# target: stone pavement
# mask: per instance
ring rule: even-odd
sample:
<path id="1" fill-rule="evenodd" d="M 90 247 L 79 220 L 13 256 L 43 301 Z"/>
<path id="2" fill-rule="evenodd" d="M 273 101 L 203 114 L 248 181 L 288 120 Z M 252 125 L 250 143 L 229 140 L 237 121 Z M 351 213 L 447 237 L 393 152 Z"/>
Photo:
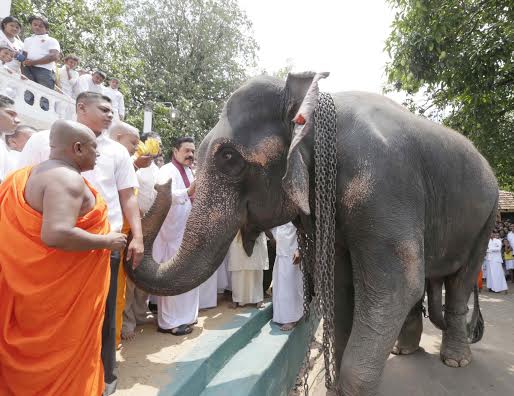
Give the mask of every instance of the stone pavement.
<path id="1" fill-rule="evenodd" d="M 503 396 L 514 395 L 514 286 L 509 283 L 509 294 L 498 294 L 485 291 L 481 294 L 480 301 L 481 310 L 485 321 L 485 334 L 480 342 L 472 345 L 473 360 L 468 367 L 455 369 L 444 366 L 439 357 L 439 349 L 441 341 L 441 332 L 432 325 L 428 319 L 424 320 L 424 331 L 421 342 L 422 350 L 408 356 L 390 356 L 387 362 L 378 394 L 384 396 L 483 396 Z M 316 361 L 310 373 L 309 383 L 312 383 L 309 394 L 313 396 L 328 396 L 324 386 L 324 377 L 323 360 L 321 356 Z"/>

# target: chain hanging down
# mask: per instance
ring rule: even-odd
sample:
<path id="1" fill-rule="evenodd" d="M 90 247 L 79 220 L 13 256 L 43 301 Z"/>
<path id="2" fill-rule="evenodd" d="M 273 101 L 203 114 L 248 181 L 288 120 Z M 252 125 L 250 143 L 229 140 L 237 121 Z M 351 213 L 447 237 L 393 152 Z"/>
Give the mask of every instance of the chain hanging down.
<path id="1" fill-rule="evenodd" d="M 314 113 L 315 128 L 314 143 L 314 153 L 315 181 L 314 185 L 315 209 L 315 229 L 313 235 L 298 233 L 299 246 L 302 257 L 302 265 L 304 284 L 304 314 L 307 319 L 310 313 L 310 303 L 313 298 L 315 315 L 323 319 L 323 333 L 322 348 L 324 356 L 325 370 L 325 384 L 328 389 L 333 389 L 335 385 L 335 355 L 334 306 L 334 281 L 335 247 L 336 186 L 337 161 L 336 154 L 336 118 L 335 105 L 331 96 L 325 93 L 320 93 L 318 104 Z M 308 395 L 308 386 L 307 382 L 310 353 L 309 347 L 306 358 L 307 365 L 304 374 L 304 391 Z"/>

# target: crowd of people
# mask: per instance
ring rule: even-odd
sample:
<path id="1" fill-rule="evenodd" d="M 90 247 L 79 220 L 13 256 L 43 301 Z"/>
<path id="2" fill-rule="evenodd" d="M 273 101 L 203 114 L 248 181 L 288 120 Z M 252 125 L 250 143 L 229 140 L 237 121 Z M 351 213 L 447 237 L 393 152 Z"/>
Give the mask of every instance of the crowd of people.
<path id="1" fill-rule="evenodd" d="M 483 279 L 487 280 L 487 287 L 489 291 L 498 293 L 503 292 L 508 293 L 507 279 L 514 284 L 514 257 L 513 253 L 514 241 L 514 224 L 509 221 L 497 222 L 489 240 L 486 254 L 478 282 L 479 289 L 482 291 Z"/>
<path id="2" fill-rule="evenodd" d="M 78 68 L 80 61 L 79 57 L 73 54 L 64 55 L 62 66 L 58 66 L 61 56 L 61 50 L 59 42 L 49 35 L 49 22 L 42 16 L 31 16 L 28 20 L 30 24 L 32 35 L 22 41 L 19 36 L 22 31 L 22 25 L 16 17 L 8 16 L 1 21 L 0 38 L 0 61 L 5 71 L 18 76 L 22 79 L 29 79 L 50 89 L 55 90 L 73 99 L 83 92 L 96 92 L 110 97 L 115 119 L 123 120 L 125 116 L 125 106 L 123 94 L 119 90 L 119 80 L 115 77 L 109 78 L 109 86 L 103 85 L 107 80 L 107 74 L 100 70 L 89 71 Z M 34 102 L 34 95 L 28 90 L 25 94 L 25 101 L 31 106 Z M 49 109 L 49 104 L 47 98 L 41 98 L 41 107 L 44 111 Z"/>
<path id="3" fill-rule="evenodd" d="M 0 318 L 0 394 L 23 394 L 27 388 L 35 394 L 65 394 L 110 395 L 116 390 L 116 349 L 135 337 L 137 325 L 155 321 L 157 332 L 179 336 L 190 334 L 197 321 L 199 309 L 216 307 L 219 293 L 232 295 L 232 308 L 249 304 L 261 307 L 264 299 L 263 274 L 269 267 L 267 242 L 277 246 L 273 274 L 273 319 L 284 331 L 291 330 L 303 315 L 303 292 L 295 226 L 288 224 L 261 234 L 250 257 L 244 251 L 240 234 L 235 237 L 221 266 L 213 276 L 197 288 L 178 296 L 150 296 L 126 278 L 123 260 L 135 267 L 141 263 L 144 251 L 141 219 L 150 208 L 156 195 L 155 185 L 171 180 L 172 205 L 153 244 L 152 253 L 157 263 L 172 259 L 180 246 L 195 195 L 196 183 L 194 175 L 195 147 L 193 138 L 183 137 L 176 140 L 170 162 L 165 163 L 161 148 L 155 153 L 140 152 L 140 141 L 161 141 L 157 133 L 151 133 L 142 137 L 136 128 L 115 117 L 112 99 L 101 91 L 83 91 L 76 98 L 77 121 L 57 120 L 49 130 L 38 131 L 27 125 L 20 125 L 14 101 L 0 94 L 0 235 L 3 242 L 0 248 Z M 158 304 L 155 319 L 148 310 L 153 302 Z"/>

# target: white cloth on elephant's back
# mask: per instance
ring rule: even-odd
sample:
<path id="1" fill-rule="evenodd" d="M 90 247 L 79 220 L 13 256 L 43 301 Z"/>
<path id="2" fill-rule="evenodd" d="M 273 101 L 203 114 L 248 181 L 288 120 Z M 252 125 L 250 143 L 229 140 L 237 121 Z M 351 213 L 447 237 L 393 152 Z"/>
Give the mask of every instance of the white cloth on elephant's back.
<path id="1" fill-rule="evenodd" d="M 161 184 L 172 178 L 171 188 L 172 198 L 172 204 L 169 211 L 153 244 L 153 257 L 156 262 L 163 262 L 171 259 L 177 252 L 181 244 L 186 224 L 191 208 L 191 202 L 188 197 L 186 188 L 179 172 L 173 164 L 169 163 L 160 168 L 157 183 Z M 158 326 L 164 329 L 171 329 L 184 324 L 191 324 L 197 321 L 199 305 L 199 288 L 197 287 L 190 291 L 180 295 L 174 296 L 157 296 L 158 308 Z M 194 179 L 191 171 L 188 167 L 184 167 L 188 179 L 192 182 Z"/>
<path id="2" fill-rule="evenodd" d="M 291 223 L 274 228 L 272 232 L 276 241 L 276 257 L 273 269 L 273 322 L 283 324 L 297 322 L 303 315 L 303 277 L 299 265 L 293 264 L 293 257 L 298 247 L 296 231 L 296 227 Z"/>
<path id="3" fill-rule="evenodd" d="M 137 171 L 136 174 L 138 180 L 139 186 L 137 198 L 139 207 L 143 215 L 146 214 L 151 207 L 156 197 L 157 193 L 154 187 L 157 182 L 159 174 L 159 169 L 153 161 L 150 166 L 146 168 L 142 168 Z"/>
<path id="4" fill-rule="evenodd" d="M 495 292 L 499 292 L 504 291 L 508 289 L 503 268 L 502 263 L 503 262 L 501 253 L 502 243 L 500 239 L 490 239 L 489 241 L 486 255 L 485 260 L 487 268 L 487 287 Z"/>
<path id="5" fill-rule="evenodd" d="M 201 309 L 208 308 L 212 308 L 217 306 L 217 275 L 218 269 L 210 278 L 199 286 L 199 308 Z"/>
<path id="6" fill-rule="evenodd" d="M 233 301 L 243 305 L 251 303 L 257 303 L 263 301 L 263 271 L 269 268 L 267 247 L 265 234 L 261 233 L 256 239 L 252 255 L 248 257 L 243 247 L 241 234 L 239 231 L 235 238 L 230 245 L 227 256 L 228 258 L 228 269 L 231 273 L 232 295 Z"/>

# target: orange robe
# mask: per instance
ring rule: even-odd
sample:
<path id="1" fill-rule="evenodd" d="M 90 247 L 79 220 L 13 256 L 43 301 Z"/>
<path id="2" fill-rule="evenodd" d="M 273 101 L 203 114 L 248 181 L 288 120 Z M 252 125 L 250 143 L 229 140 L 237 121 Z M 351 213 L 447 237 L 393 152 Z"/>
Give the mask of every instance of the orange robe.
<path id="1" fill-rule="evenodd" d="M 82 252 L 68 252 L 47 247 L 40 239 L 42 215 L 27 204 L 24 198 L 24 191 L 31 167 L 12 173 L 0 186 L 0 395 L 60 395 L 89 396 L 102 394 L 104 386 L 104 375 L 100 356 L 101 346 L 101 332 L 110 274 L 109 263 L 110 252 L 104 249 Z M 96 198 L 95 208 L 78 219 L 76 226 L 94 234 L 105 234 L 109 232 L 106 205 L 98 193 L 91 189 Z"/>

